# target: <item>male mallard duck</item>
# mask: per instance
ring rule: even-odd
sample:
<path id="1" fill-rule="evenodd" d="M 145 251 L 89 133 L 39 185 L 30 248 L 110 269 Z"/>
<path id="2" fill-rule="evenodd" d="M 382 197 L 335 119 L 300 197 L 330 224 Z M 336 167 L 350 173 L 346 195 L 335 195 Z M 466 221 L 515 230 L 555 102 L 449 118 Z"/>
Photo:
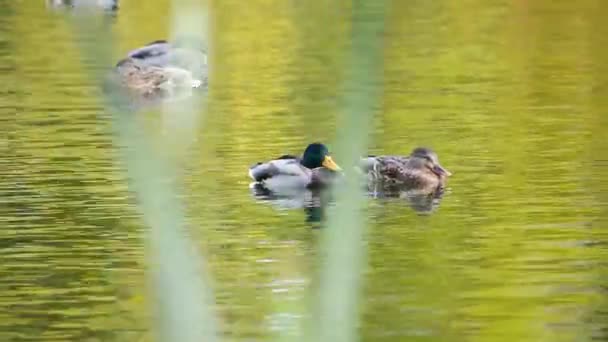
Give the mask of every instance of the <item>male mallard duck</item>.
<path id="1" fill-rule="evenodd" d="M 447 178 L 452 174 L 439 164 L 437 154 L 429 148 L 420 147 L 413 150 L 408 157 L 398 156 L 370 156 L 361 160 L 360 170 L 367 174 L 370 182 L 386 188 L 393 188 L 410 189 L 431 192 L 443 187 Z"/>
<path id="2" fill-rule="evenodd" d="M 291 155 L 285 155 L 273 160 L 264 163 L 260 162 L 250 167 L 249 172 L 250 177 L 255 181 L 272 190 L 284 188 L 307 188 L 328 185 L 333 180 L 334 172 L 342 170 L 331 158 L 327 147 L 320 143 L 311 143 L 305 150 L 301 158 Z"/>

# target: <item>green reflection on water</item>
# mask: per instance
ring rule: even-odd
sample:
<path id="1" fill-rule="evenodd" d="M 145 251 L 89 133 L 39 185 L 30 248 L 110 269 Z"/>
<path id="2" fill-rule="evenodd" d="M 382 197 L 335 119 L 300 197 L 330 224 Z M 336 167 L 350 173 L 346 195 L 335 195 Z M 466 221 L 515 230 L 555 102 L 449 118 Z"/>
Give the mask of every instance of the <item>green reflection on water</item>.
<path id="1" fill-rule="evenodd" d="M 605 339 L 608 318 L 605 310 L 606 256 L 606 137 L 607 32 L 603 21 L 608 9 L 603 2 L 501 1 L 470 0 L 464 3 L 450 1 L 393 3 L 385 31 L 383 98 L 373 125 L 372 153 L 406 153 L 415 145 L 432 145 L 447 168 L 455 172 L 438 212 L 421 218 L 401 201 L 369 201 L 368 259 L 360 331 L 363 340 L 400 341 L 404 340 L 561 341 Z M 11 3 L 1 12 L 0 54 L 5 70 L 0 75 L 0 174 L 0 243 L 0 306 L 11 308 L 0 312 L 0 340 L 149 340 L 149 304 L 145 299 L 142 224 L 127 190 L 123 164 L 117 163 L 108 119 L 102 116 L 95 85 L 85 72 L 72 33 L 60 14 L 47 12 L 42 2 Z M 180 156 L 181 188 L 194 238 L 210 262 L 224 335 L 230 340 L 271 339 L 273 329 L 290 329 L 289 311 L 278 319 L 272 310 L 300 299 L 314 271 L 318 247 L 317 232 L 311 232 L 301 211 L 280 211 L 252 199 L 247 189 L 246 166 L 285 152 L 298 152 L 311 140 L 334 141 L 343 71 L 340 64 L 349 45 L 349 3 L 254 1 L 245 6 L 236 1 L 211 1 L 214 66 L 205 126 L 198 134 L 199 145 Z M 115 57 L 148 41 L 169 36 L 168 2 L 125 2 L 112 25 L 118 40 Z M 136 121 L 151 136 L 167 134 L 167 118 L 152 111 L 138 114 Z"/>

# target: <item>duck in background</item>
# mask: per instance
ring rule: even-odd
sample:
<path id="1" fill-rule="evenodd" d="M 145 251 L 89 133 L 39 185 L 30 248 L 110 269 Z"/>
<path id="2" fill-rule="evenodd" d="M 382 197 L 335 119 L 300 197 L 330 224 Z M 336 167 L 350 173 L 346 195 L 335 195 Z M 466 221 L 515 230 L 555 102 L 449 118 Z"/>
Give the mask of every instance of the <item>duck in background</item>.
<path id="1" fill-rule="evenodd" d="M 207 87 L 207 56 L 205 52 L 193 49 L 176 47 L 164 40 L 158 40 L 129 52 L 126 57 L 118 62 L 115 67 L 114 80 L 133 95 L 148 98 L 166 98 L 173 97 L 179 94 L 189 94 L 193 88 Z"/>
<path id="2" fill-rule="evenodd" d="M 97 7 L 106 10 L 114 11 L 118 9 L 118 0 L 47 0 L 47 6 L 59 8 L 61 7 L 80 8 L 85 8 L 87 7 L 92 8 Z"/>
<path id="3" fill-rule="evenodd" d="M 142 47 L 133 50 L 127 53 L 127 57 L 135 60 L 144 65 L 159 67 L 175 67 L 184 69 L 189 71 L 194 75 L 193 77 L 205 82 L 208 75 L 208 56 L 205 48 L 201 46 L 200 42 L 192 41 L 195 48 L 185 47 L 185 43 L 190 43 L 190 41 L 186 42 L 184 37 L 177 40 L 176 45 L 165 40 L 157 40 L 149 43 Z"/>
<path id="4" fill-rule="evenodd" d="M 168 98 L 177 95 L 191 92 L 192 88 L 197 88 L 203 85 L 202 81 L 193 78 L 191 73 L 184 69 L 173 67 L 159 67 L 146 65 L 132 58 L 127 58 L 122 60 L 116 65 L 114 78 L 121 86 L 129 91 L 132 95 L 139 96 L 146 98 Z"/>

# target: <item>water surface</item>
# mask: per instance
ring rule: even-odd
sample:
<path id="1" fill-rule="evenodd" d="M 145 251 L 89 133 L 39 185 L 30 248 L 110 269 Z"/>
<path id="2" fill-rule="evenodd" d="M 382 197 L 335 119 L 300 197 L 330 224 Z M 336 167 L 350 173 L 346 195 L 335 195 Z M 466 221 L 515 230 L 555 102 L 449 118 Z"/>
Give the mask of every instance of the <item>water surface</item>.
<path id="1" fill-rule="evenodd" d="M 418 145 L 434 147 L 443 165 L 454 173 L 439 207 L 429 215 L 420 215 L 403 200 L 368 200 L 368 258 L 359 331 L 364 341 L 608 341 L 606 208 L 608 203 L 607 84 L 608 32 L 603 22 L 608 10 L 603 2 L 499 1 L 393 2 L 384 32 L 383 95 L 374 117 L 370 154 L 405 154 Z M 74 13 L 48 11 L 43 1 L 0 2 L 0 224 L 0 341 L 151 341 L 151 303 L 145 276 L 143 221 L 131 193 L 111 123 L 90 70 L 105 68 L 84 55 L 67 18 Z M 248 188 L 247 167 L 254 162 L 287 153 L 298 153 L 312 140 L 335 142 L 346 52 L 350 45 L 349 4 L 273 1 L 211 1 L 212 83 L 196 126 L 179 117 L 168 117 L 156 108 L 132 114 L 159 154 L 166 155 L 178 166 L 180 199 L 186 204 L 190 236 L 210 263 L 223 336 L 232 341 L 269 341 L 279 332 L 289 331 L 299 314 L 289 308 L 314 281 L 319 231 L 311 228 L 304 210 L 281 210 L 271 203 L 256 201 Z M 117 15 L 105 18 L 116 36 L 115 58 L 144 43 L 168 36 L 168 3 L 124 1 Z"/>

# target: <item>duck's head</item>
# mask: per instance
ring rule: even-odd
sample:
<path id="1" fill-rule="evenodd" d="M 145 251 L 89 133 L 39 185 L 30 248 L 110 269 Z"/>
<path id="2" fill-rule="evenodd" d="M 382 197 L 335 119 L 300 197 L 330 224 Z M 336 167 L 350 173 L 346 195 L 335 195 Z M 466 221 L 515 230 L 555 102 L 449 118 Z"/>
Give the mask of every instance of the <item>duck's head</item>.
<path id="1" fill-rule="evenodd" d="M 440 177 L 447 177 L 451 176 L 451 172 L 450 172 L 441 166 L 438 160 L 437 154 L 432 150 L 428 148 L 420 147 L 414 149 L 410 155 L 410 158 Z"/>
<path id="2" fill-rule="evenodd" d="M 342 169 L 334 162 L 329 154 L 329 150 L 324 144 L 318 143 L 311 143 L 305 150 L 302 156 L 301 163 L 304 166 L 310 169 L 312 169 L 320 167 L 324 167 L 330 170 L 335 171 L 339 171 Z"/>

